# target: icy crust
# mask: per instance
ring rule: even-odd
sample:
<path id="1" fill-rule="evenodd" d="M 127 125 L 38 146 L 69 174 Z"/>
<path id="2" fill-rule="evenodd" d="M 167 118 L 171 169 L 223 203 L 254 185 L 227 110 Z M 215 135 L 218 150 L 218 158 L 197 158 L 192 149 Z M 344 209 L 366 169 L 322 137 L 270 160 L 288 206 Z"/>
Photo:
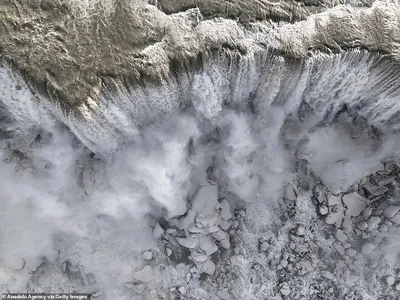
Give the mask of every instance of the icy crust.
<path id="1" fill-rule="evenodd" d="M 0 11 L 0 42 L 3 60 L 15 66 L 34 86 L 35 90 L 53 99 L 69 114 L 78 113 L 77 108 L 81 106 L 92 106 L 100 102 L 100 98 L 109 89 L 114 92 L 123 87 L 137 89 L 143 86 L 164 85 L 187 76 L 191 77 L 200 69 L 213 63 L 212 53 L 238 55 L 244 60 L 269 50 L 296 58 L 304 58 L 316 51 L 328 52 L 357 47 L 383 52 L 398 60 L 399 32 L 399 6 L 392 1 L 377 1 L 369 8 L 347 5 L 339 5 L 318 14 L 311 14 L 307 19 L 293 24 L 270 22 L 271 14 L 267 11 L 272 9 L 289 19 L 295 16 L 299 9 L 305 9 L 300 5 L 289 2 L 272 3 L 256 0 L 246 2 L 247 13 L 262 14 L 262 18 L 243 26 L 239 21 L 221 18 L 202 20 L 202 6 L 168 16 L 154 6 L 141 1 L 123 1 L 115 4 L 105 1 L 94 1 L 86 4 L 75 1 L 35 1 L 5 0 Z M 205 6 L 203 10 L 218 10 L 223 5 Z M 259 1 L 266 7 L 265 15 L 260 8 Z M 78 111 L 85 118 L 91 112 Z M 224 12 L 220 17 L 229 17 L 230 9 L 227 16 Z M 177 90 L 184 91 L 186 87 L 182 86 Z"/>

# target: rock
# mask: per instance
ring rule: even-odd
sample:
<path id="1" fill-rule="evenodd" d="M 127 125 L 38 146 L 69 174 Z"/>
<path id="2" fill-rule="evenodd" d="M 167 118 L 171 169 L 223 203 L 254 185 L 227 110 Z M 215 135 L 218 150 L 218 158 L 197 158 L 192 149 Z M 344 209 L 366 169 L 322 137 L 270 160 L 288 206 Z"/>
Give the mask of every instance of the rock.
<path id="1" fill-rule="evenodd" d="M 390 206 L 386 208 L 385 208 L 383 212 L 384 216 L 387 218 L 391 218 L 395 216 L 399 211 L 400 210 L 400 206 Z"/>
<path id="2" fill-rule="evenodd" d="M 147 261 L 152 259 L 153 257 L 153 253 L 150 251 L 144 251 L 142 254 L 142 258 Z"/>
<path id="3" fill-rule="evenodd" d="M 335 236 L 338 241 L 343 242 L 347 240 L 347 237 L 342 230 L 338 229 L 340 230 L 337 230 Z"/>
<path id="4" fill-rule="evenodd" d="M 367 229 L 368 228 L 368 224 L 366 222 L 362 221 L 360 222 L 359 222 L 356 224 L 357 228 L 363 231 Z"/>
<path id="5" fill-rule="evenodd" d="M 151 266 L 147 265 L 144 268 L 138 271 L 134 272 L 133 277 L 135 279 L 142 282 L 146 283 L 150 282 L 153 278 L 153 270 Z"/>
<path id="6" fill-rule="evenodd" d="M 200 238 L 200 242 L 199 245 L 200 249 L 204 251 L 207 256 L 208 254 L 208 256 L 218 251 L 218 248 L 209 236 L 205 236 Z"/>
<path id="7" fill-rule="evenodd" d="M 325 215 L 327 215 L 329 211 L 328 207 L 324 205 L 323 205 L 319 207 L 319 213 L 324 216 Z"/>
<path id="8" fill-rule="evenodd" d="M 143 283 L 125 283 L 125 286 L 130 289 L 134 291 L 139 294 L 142 294 L 146 287 L 145 286 Z"/>
<path id="9" fill-rule="evenodd" d="M 230 228 L 231 224 L 231 222 L 224 220 L 221 218 L 219 222 L 219 226 L 222 230 L 226 231 Z"/>
<path id="10" fill-rule="evenodd" d="M 350 257 L 354 257 L 357 253 L 354 249 L 350 248 L 346 250 L 346 255 L 348 255 Z"/>
<path id="11" fill-rule="evenodd" d="M 297 196 L 293 187 L 291 184 L 287 184 L 284 191 L 284 197 L 286 200 L 295 201 L 296 201 L 297 197 Z"/>
<path id="12" fill-rule="evenodd" d="M 378 217 L 371 217 L 368 221 L 368 231 L 372 231 L 378 228 L 378 226 L 381 221 L 382 220 Z"/>
<path id="13" fill-rule="evenodd" d="M 395 280 L 394 277 L 390 276 L 387 276 L 385 280 L 387 285 L 390 286 L 394 285 Z"/>
<path id="14" fill-rule="evenodd" d="M 352 193 L 350 194 L 346 194 L 342 196 L 342 200 L 343 202 L 346 206 L 351 216 L 356 217 L 360 215 L 361 213 L 366 207 L 368 203 L 367 199 L 366 199 L 357 193 Z"/>
<path id="15" fill-rule="evenodd" d="M 177 290 L 183 295 L 187 294 L 186 293 L 186 288 L 182 286 Z"/>
<path id="16" fill-rule="evenodd" d="M 182 246 L 186 248 L 192 249 L 196 247 L 197 245 L 197 239 L 189 238 L 185 238 L 175 237 L 176 241 Z"/>
<path id="17" fill-rule="evenodd" d="M 172 254 L 172 250 L 170 248 L 166 248 L 166 253 L 169 258 Z"/>
<path id="18" fill-rule="evenodd" d="M 280 287 L 280 293 L 284 296 L 289 296 L 291 292 L 290 289 L 289 285 L 287 283 L 283 283 Z"/>
<path id="19" fill-rule="evenodd" d="M 368 255 L 372 253 L 375 250 L 375 246 L 372 244 L 368 242 L 366 242 L 366 243 L 362 245 L 361 250 L 362 254 L 364 255 Z"/>
<path id="20" fill-rule="evenodd" d="M 158 222 L 155 225 L 153 232 L 153 237 L 157 239 L 159 239 L 162 235 L 164 233 L 164 229 L 162 229 Z"/>
<path id="21" fill-rule="evenodd" d="M 207 260 L 204 264 L 202 268 L 201 267 L 201 272 L 204 273 L 208 274 L 209 275 L 213 275 L 215 271 L 215 265 L 211 260 Z"/>
<path id="22" fill-rule="evenodd" d="M 228 221 L 232 216 L 231 210 L 229 202 L 225 199 L 224 198 L 221 202 L 221 211 L 220 216 L 222 220 Z"/>
<path id="23" fill-rule="evenodd" d="M 220 241 L 220 243 L 221 247 L 227 250 L 230 249 L 230 243 L 228 239 L 227 239 Z"/>

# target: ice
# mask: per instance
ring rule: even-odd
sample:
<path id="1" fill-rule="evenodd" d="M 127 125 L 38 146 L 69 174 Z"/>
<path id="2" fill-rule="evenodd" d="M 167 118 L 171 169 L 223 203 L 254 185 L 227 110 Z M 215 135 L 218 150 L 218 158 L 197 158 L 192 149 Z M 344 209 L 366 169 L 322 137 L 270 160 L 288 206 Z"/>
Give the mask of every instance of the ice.
<path id="1" fill-rule="evenodd" d="M 134 272 L 133 277 L 135 279 L 144 283 L 147 283 L 153 280 L 153 270 L 151 266 L 147 265 L 144 268 L 138 271 Z"/>
<path id="2" fill-rule="evenodd" d="M 221 211 L 220 215 L 222 219 L 222 220 L 229 221 L 227 220 L 231 219 L 232 215 L 229 202 L 227 200 L 223 199 L 221 202 Z"/>
<path id="3" fill-rule="evenodd" d="M 176 240 L 180 245 L 186 248 L 192 249 L 196 247 L 197 243 L 197 239 L 191 238 L 183 238 L 177 237 Z"/>
<path id="4" fill-rule="evenodd" d="M 213 275 L 215 271 L 215 265 L 211 260 L 207 260 L 204 264 L 202 268 L 201 267 L 201 272 L 205 273 L 209 275 Z"/>
<path id="5" fill-rule="evenodd" d="M 218 248 L 209 236 L 203 236 L 205 237 L 201 237 L 200 240 L 199 245 L 200 249 L 204 251 L 206 255 L 210 255 L 218 251 Z"/>

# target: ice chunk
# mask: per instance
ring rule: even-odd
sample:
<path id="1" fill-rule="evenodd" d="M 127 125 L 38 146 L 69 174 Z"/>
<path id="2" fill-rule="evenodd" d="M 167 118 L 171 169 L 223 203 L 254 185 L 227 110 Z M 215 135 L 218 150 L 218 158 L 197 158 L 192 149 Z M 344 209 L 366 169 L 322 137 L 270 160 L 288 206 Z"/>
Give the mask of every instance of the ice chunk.
<path id="1" fill-rule="evenodd" d="M 162 235 L 164 232 L 164 231 L 161 227 L 158 222 L 155 225 L 153 232 L 153 237 L 157 239 L 159 239 Z"/>
<path id="2" fill-rule="evenodd" d="M 225 199 L 224 198 L 221 202 L 221 213 L 220 215 L 223 220 L 228 221 L 231 217 L 232 219 L 232 215 L 229 202 Z"/>
<path id="3" fill-rule="evenodd" d="M 368 203 L 367 199 L 366 199 L 357 193 L 350 193 L 352 194 L 347 194 L 343 195 L 342 200 L 343 202 L 347 207 L 349 211 L 350 215 L 355 217 L 360 215 L 361 213 L 366 207 Z"/>
<path id="4" fill-rule="evenodd" d="M 284 192 L 284 198 L 288 200 L 295 201 L 297 198 L 295 191 L 292 185 L 291 184 L 287 184 L 289 185 L 286 185 Z"/>
<path id="5" fill-rule="evenodd" d="M 150 251 L 144 251 L 142 254 L 142 258 L 145 260 L 151 260 L 153 257 L 153 253 Z"/>
<path id="6" fill-rule="evenodd" d="M 366 255 L 370 254 L 375 250 L 375 246 L 372 244 L 368 242 L 364 244 L 363 244 L 361 248 L 361 250 L 362 254 Z"/>
<path id="7" fill-rule="evenodd" d="M 220 241 L 220 243 L 221 247 L 227 250 L 230 249 L 230 243 L 228 239 L 227 239 Z"/>
<path id="8" fill-rule="evenodd" d="M 378 217 L 371 217 L 368 221 L 368 231 L 372 231 L 378 228 L 378 226 L 381 221 L 382 220 Z"/>
<path id="9" fill-rule="evenodd" d="M 142 283 L 125 283 L 125 286 L 130 289 L 134 291 L 139 294 L 142 294 L 145 289 L 145 285 Z"/>
<path id="10" fill-rule="evenodd" d="M 222 241 L 223 240 L 228 239 L 228 237 L 227 233 L 221 230 L 217 232 L 212 234 L 212 237 L 218 241 Z"/>
<path id="11" fill-rule="evenodd" d="M 207 260 L 201 269 L 201 272 L 211 275 L 213 275 L 215 271 L 215 265 L 211 260 Z"/>
<path id="12" fill-rule="evenodd" d="M 143 268 L 144 269 L 134 272 L 133 277 L 135 279 L 142 282 L 146 283 L 150 282 L 153 278 L 153 270 L 151 266 L 147 265 Z"/>
<path id="13" fill-rule="evenodd" d="M 182 246 L 186 248 L 192 249 L 196 247 L 197 243 L 197 239 L 189 238 L 184 238 L 176 237 L 176 241 Z"/>
<path id="14" fill-rule="evenodd" d="M 191 256 L 193 261 L 198 263 L 202 263 L 206 261 L 207 261 L 208 257 L 207 255 L 199 253 L 200 252 L 195 252 L 191 253 Z"/>
<path id="15" fill-rule="evenodd" d="M 280 288 L 280 291 L 283 296 L 287 296 L 290 295 L 291 292 L 290 289 L 289 285 L 286 282 L 282 284 Z"/>
<path id="16" fill-rule="evenodd" d="M 399 213 L 400 207 L 400 206 L 390 206 L 385 209 L 384 209 L 383 213 L 385 217 L 390 218 L 394 217 L 394 216 L 398 211 Z"/>
<path id="17" fill-rule="evenodd" d="M 230 228 L 231 224 L 229 221 L 224 220 L 221 218 L 219 222 L 219 226 L 222 230 L 226 231 Z"/>
<path id="18" fill-rule="evenodd" d="M 204 251 L 206 255 L 210 255 L 218 251 L 218 249 L 216 245 L 209 236 L 205 236 L 200 238 L 200 245 L 199 243 L 200 249 Z"/>
<path id="19" fill-rule="evenodd" d="M 214 210 L 211 214 L 205 215 L 201 213 L 198 214 L 195 219 L 196 221 L 197 224 L 198 222 L 201 226 L 199 227 L 206 228 L 212 227 L 212 226 L 217 224 L 218 222 L 218 215 Z"/>
<path id="20" fill-rule="evenodd" d="M 335 236 L 338 241 L 343 242 L 347 240 L 347 237 L 342 230 L 338 229 L 340 230 L 337 230 Z"/>
<path id="21" fill-rule="evenodd" d="M 203 215 L 210 215 L 215 212 L 214 210 L 217 202 L 218 200 L 218 186 L 214 185 L 205 185 L 200 187 L 195 196 L 192 202 L 192 207 L 190 208 L 194 211 Z"/>

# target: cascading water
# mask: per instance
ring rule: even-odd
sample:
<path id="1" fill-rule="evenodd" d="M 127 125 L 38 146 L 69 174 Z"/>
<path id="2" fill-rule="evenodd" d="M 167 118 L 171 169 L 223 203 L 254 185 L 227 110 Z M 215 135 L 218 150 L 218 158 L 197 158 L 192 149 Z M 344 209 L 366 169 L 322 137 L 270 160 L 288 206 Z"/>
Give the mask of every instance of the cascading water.
<path id="1" fill-rule="evenodd" d="M 384 168 L 381 162 L 391 160 L 397 163 L 398 151 L 400 76 L 399 67 L 377 53 L 353 50 L 330 55 L 318 53 L 306 60 L 290 59 L 268 52 L 216 56 L 186 74 L 176 74 L 160 86 L 149 84 L 132 90 L 121 86 L 117 94 L 103 90 L 99 102 L 89 101 L 79 107 L 79 118 L 67 114 L 47 99 L 37 97 L 23 80 L 8 68 L 0 69 L 1 132 L 1 208 L 0 279 L 1 289 L 12 291 L 66 291 L 95 292 L 101 289 L 106 299 L 174 299 L 179 295 L 193 299 L 315 299 L 394 299 L 397 291 L 380 280 L 399 277 L 398 221 L 375 214 L 375 221 L 352 212 L 342 195 L 351 195 L 365 177 Z M 219 206 L 223 206 L 222 197 L 239 210 L 230 220 L 230 245 L 224 245 L 214 231 L 212 235 L 221 249 L 211 256 L 215 271 L 193 272 L 193 263 L 186 257 L 195 255 L 189 244 L 197 240 L 184 240 L 189 234 L 191 213 L 206 209 L 196 201 L 199 188 L 210 183 L 218 185 Z M 361 209 L 366 216 L 365 209 L 398 207 L 397 186 L 394 182 L 389 200 L 375 199 Z M 352 232 L 363 222 L 371 228 L 386 225 L 387 231 Z M 154 253 L 149 262 L 140 256 L 141 252 L 150 249 Z M 136 275 L 146 265 L 152 265 L 151 275 Z M 154 238 L 156 225 L 171 230 Z M 316 200 L 319 188 L 327 193 L 325 202 Z M 367 242 L 381 248 L 371 253 L 364 249 Z M 362 194 L 364 202 L 370 196 Z"/>

